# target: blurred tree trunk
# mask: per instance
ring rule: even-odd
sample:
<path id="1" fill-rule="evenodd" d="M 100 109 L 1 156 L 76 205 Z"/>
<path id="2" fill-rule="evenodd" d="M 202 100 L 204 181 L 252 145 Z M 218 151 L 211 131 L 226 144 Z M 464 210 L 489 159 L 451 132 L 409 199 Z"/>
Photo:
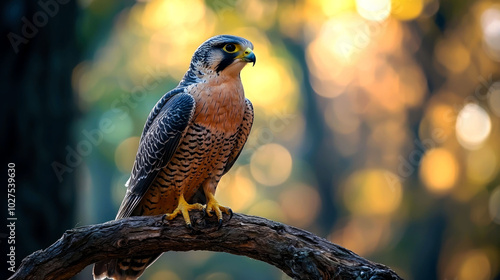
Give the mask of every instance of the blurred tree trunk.
<path id="1" fill-rule="evenodd" d="M 75 26 L 78 11 L 76 1 L 31 1 L 11 0 L 1 2 L 2 19 L 1 70 L 2 105 L 1 114 L 2 148 L 5 152 L 2 157 L 2 173 L 6 176 L 8 162 L 14 163 L 16 172 L 15 213 L 16 220 L 15 237 L 16 269 L 24 257 L 34 251 L 48 246 L 62 234 L 66 229 L 74 227 L 75 195 L 74 172 L 65 172 L 60 180 L 52 168 L 55 161 L 65 165 L 67 154 L 66 147 L 74 147 L 71 130 L 72 124 L 77 114 L 71 82 L 72 71 L 79 60 L 79 51 L 76 45 Z M 7 252 L 5 234 L 7 229 L 3 226 L 1 240 L 2 254 Z M 6 206 L 7 188 L 5 178 L 3 192 L 2 205 Z M 5 206 L 2 210 L 2 221 L 6 221 L 7 210 Z M 2 270 L 0 278 L 6 279 L 7 268 Z"/>
<path id="2" fill-rule="evenodd" d="M 288 50 L 294 54 L 302 69 L 302 87 L 299 89 L 302 94 L 302 100 L 304 108 L 305 128 L 305 136 L 303 142 L 301 158 L 310 165 L 318 184 L 318 189 L 321 199 L 321 210 L 318 219 L 318 224 L 321 225 L 322 235 L 327 235 L 337 220 L 337 207 L 333 204 L 334 199 L 333 186 L 338 185 L 337 176 L 333 176 L 332 171 L 341 169 L 341 158 L 331 143 L 332 139 L 321 113 L 323 111 L 319 106 L 319 102 L 311 85 L 308 72 L 304 43 L 299 43 L 291 39 L 285 40 Z M 324 157 L 325 154 L 334 156 Z"/>

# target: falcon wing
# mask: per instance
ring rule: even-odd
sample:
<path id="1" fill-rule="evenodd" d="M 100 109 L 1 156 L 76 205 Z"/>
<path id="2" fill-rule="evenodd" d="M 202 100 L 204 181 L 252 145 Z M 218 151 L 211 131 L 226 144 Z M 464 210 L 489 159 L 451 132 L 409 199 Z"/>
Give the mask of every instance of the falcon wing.
<path id="1" fill-rule="evenodd" d="M 231 168 L 234 164 L 239 156 L 247 140 L 253 123 L 254 115 L 253 107 L 251 102 L 247 99 L 245 99 L 246 103 L 246 108 L 242 123 L 240 126 L 236 135 L 236 144 L 234 148 L 229 157 L 224 169 L 223 175 L 227 173 Z"/>
<path id="2" fill-rule="evenodd" d="M 151 112 L 145 125 L 132 171 L 131 176 L 128 182 L 127 191 L 116 217 L 118 219 L 131 216 L 137 205 L 143 197 L 155 179 L 159 171 L 167 165 L 177 148 L 181 139 L 189 124 L 193 115 L 195 106 L 195 99 L 190 95 L 183 92 L 184 90 L 175 89 L 164 96 L 156 105 Z"/>

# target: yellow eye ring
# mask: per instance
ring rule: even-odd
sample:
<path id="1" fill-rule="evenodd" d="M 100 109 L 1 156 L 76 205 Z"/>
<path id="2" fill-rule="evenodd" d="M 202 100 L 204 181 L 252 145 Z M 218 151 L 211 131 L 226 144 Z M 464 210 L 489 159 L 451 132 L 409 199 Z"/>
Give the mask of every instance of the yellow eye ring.
<path id="1" fill-rule="evenodd" d="M 223 48 L 224 51 L 228 53 L 236 53 L 238 51 L 238 47 L 234 44 L 230 43 L 228 44 L 226 44 Z"/>

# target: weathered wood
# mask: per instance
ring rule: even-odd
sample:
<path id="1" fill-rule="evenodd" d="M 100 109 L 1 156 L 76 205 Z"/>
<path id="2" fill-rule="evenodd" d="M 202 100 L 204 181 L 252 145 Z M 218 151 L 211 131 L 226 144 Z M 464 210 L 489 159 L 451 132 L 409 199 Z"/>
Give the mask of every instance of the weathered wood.
<path id="1" fill-rule="evenodd" d="M 237 214 L 229 221 L 225 220 L 222 228 L 217 231 L 217 221 L 212 217 L 203 218 L 201 212 L 191 212 L 195 231 L 188 229 L 180 217 L 166 224 L 162 222 L 161 216 L 147 217 L 133 217 L 101 224 L 86 226 L 69 230 L 57 241 L 47 249 L 38 251 L 25 258 L 16 272 L 10 279 L 69 279 L 87 266 L 98 261 L 128 255 L 149 255 L 169 251 L 181 251 L 202 250 L 222 252 L 245 256 L 266 262 L 279 268 L 294 279 L 355 279 L 360 280 L 391 279 L 401 279 L 397 274 L 387 267 L 362 258 L 350 251 L 303 230 L 259 217 Z"/>

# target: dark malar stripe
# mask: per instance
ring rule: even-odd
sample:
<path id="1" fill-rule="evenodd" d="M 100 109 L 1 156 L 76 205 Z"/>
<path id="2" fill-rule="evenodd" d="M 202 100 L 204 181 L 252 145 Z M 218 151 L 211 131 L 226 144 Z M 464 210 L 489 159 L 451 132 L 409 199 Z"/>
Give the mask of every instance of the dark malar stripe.
<path id="1" fill-rule="evenodd" d="M 234 61 L 234 57 L 232 56 L 225 56 L 225 58 L 218 64 L 216 68 L 216 72 L 218 73 L 222 71 L 227 67 Z"/>

